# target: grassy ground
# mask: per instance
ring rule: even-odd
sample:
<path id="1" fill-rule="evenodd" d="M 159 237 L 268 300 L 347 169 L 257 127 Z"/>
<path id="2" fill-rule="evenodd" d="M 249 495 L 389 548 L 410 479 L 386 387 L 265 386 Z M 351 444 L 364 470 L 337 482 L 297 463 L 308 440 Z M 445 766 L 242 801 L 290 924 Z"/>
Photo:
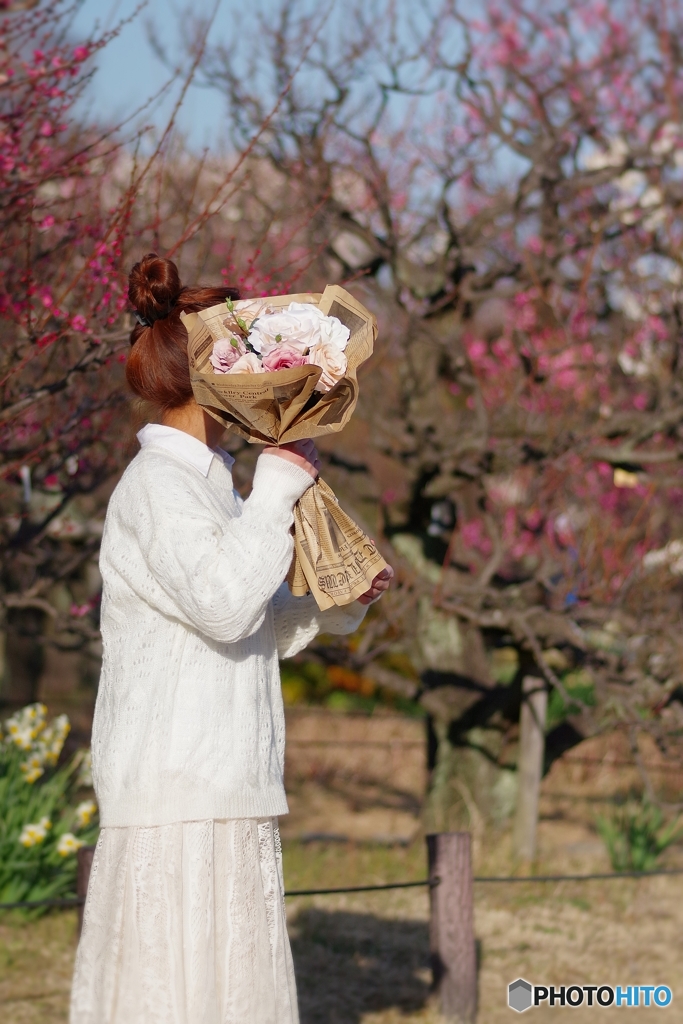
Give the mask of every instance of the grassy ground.
<path id="1" fill-rule="evenodd" d="M 75 949 L 76 925 L 76 911 L 59 911 L 27 924 L 16 919 L 16 915 L 3 915 L 0 919 L 0 1019 L 6 1024 L 54 1024 L 67 1021 L 68 993 Z"/>
<path id="2" fill-rule="evenodd" d="M 502 1024 L 516 1017 L 507 1007 L 507 983 L 520 976 L 538 984 L 669 984 L 675 992 L 670 1009 L 640 1009 L 638 1021 L 681 1020 L 675 994 L 683 995 L 683 966 L 680 961 L 680 939 L 683 929 L 683 879 L 674 876 L 643 880 L 595 881 L 583 883 L 553 883 L 477 884 L 475 918 L 479 963 L 479 1024 Z M 428 939 L 428 897 L 422 889 L 395 892 L 290 900 L 291 930 L 304 1024 L 397 1024 L 401 1022 L 435 1022 L 440 1019 L 429 1002 Z M 287 849 L 288 885 L 292 888 L 336 877 L 356 885 L 364 879 L 390 880 L 425 877 L 421 845 L 406 850 L 294 847 Z M 573 1022 L 621 1020 L 617 1009 L 543 1009 L 534 1011 L 533 1021 L 554 1021 L 569 1013 Z M 505 843 L 481 857 L 481 867 L 497 872 L 506 858 Z"/>
<path id="3" fill-rule="evenodd" d="M 507 1006 L 507 983 L 521 976 L 535 984 L 668 984 L 675 994 L 669 1009 L 639 1009 L 638 1022 L 681 1020 L 679 1001 L 683 1000 L 683 963 L 680 952 L 683 929 L 683 875 L 648 879 L 553 883 L 475 884 L 475 926 L 479 957 L 479 1024 L 502 1024 L 519 1019 Z M 424 888 L 287 900 L 303 1024 L 436 1024 L 440 1019 L 429 999 L 428 938 L 428 894 Z M 387 758 L 386 778 L 367 779 L 360 770 L 367 761 L 337 765 L 333 746 L 315 749 L 315 763 L 294 759 L 288 786 L 292 811 L 284 831 L 285 882 L 288 890 L 423 879 L 426 873 L 424 843 L 418 838 L 406 846 L 370 845 L 366 840 L 393 831 L 395 840 L 419 833 L 419 799 L 398 783 L 394 764 Z M 542 794 L 537 873 L 586 873 L 609 870 L 609 862 L 595 828 L 595 817 L 635 784 L 621 763 L 628 753 L 619 737 L 608 742 L 587 741 L 545 777 Z M 0 915 L 0 1023 L 5 1024 L 65 1024 L 75 943 L 76 913 L 62 911 L 28 924 Z M 474 829 L 475 874 L 509 875 L 511 862 L 509 833 L 487 835 Z M 577 1024 L 625 1020 L 617 1008 L 537 1008 L 529 1020 L 550 1024 L 567 1016 Z M 295 837 L 321 833 L 351 836 L 356 842 L 299 842 Z M 663 866 L 683 867 L 683 845 L 667 851 Z M 672 792 L 680 793 L 683 778 L 671 777 Z M 417 755 L 402 747 L 396 761 Z"/>
<path id="4" fill-rule="evenodd" d="M 542 884 L 478 884 L 476 890 L 476 925 L 480 962 L 480 1024 L 500 1024 L 514 1019 L 506 1004 L 507 983 L 520 975 L 536 983 L 572 984 L 669 984 L 674 990 L 674 1002 L 669 1009 L 640 1009 L 638 1021 L 680 1020 L 676 997 L 683 993 L 683 968 L 680 957 L 680 937 L 683 931 L 683 878 L 667 877 L 653 879 Z M 288 901 L 292 942 L 298 978 L 302 1024 L 435 1024 L 440 1019 L 429 1001 L 428 938 L 428 896 L 418 889 L 380 893 L 292 899 Z M 6 917 L 0 925 L 0 1019 L 6 1024 L 60 1024 L 67 1020 L 68 989 L 75 942 L 75 913 L 59 912 L 27 925 Z M 424 878 L 424 857 L 420 842 L 408 848 L 374 848 L 316 843 L 285 846 L 287 888 Z M 572 1009 L 572 1022 L 620 1020 L 617 1009 Z M 541 1022 L 559 1020 L 571 1010 L 539 1008 L 532 1019 Z M 486 860 L 495 870 L 502 853 L 495 849 Z"/>

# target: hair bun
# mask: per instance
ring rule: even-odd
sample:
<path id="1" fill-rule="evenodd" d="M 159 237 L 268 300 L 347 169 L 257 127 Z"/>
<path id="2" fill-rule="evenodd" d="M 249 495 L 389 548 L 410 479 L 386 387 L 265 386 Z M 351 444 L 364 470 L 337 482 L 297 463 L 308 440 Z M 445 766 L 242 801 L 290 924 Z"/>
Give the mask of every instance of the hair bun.
<path id="1" fill-rule="evenodd" d="M 182 288 L 177 265 L 172 261 L 153 253 L 149 253 L 133 266 L 129 276 L 128 298 L 136 310 L 151 322 L 164 318 L 169 314 L 180 296 Z"/>

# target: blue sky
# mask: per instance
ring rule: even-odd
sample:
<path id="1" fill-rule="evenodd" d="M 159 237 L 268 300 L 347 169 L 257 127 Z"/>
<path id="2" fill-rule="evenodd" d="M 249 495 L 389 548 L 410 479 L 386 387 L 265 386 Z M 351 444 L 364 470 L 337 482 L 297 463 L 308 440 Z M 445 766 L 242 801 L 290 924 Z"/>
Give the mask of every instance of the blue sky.
<path id="1" fill-rule="evenodd" d="M 160 38 L 170 43 L 172 52 L 179 53 L 176 13 L 186 6 L 177 0 L 151 0 L 131 25 L 126 26 L 120 35 L 99 53 L 96 60 L 97 70 L 87 97 L 87 105 L 103 119 L 117 119 L 128 114 L 159 89 L 170 75 L 155 55 L 148 42 L 147 25 L 152 21 Z M 207 141 L 209 130 L 214 132 L 223 114 L 222 100 L 216 92 L 199 88 L 190 88 L 178 123 L 194 147 L 200 147 Z M 86 36 L 97 24 L 107 29 L 133 14 L 138 0 L 84 0 L 74 22 L 74 35 Z M 213 30 L 217 34 L 229 38 L 232 12 L 244 5 L 237 0 L 222 0 Z M 174 102 L 169 98 L 152 114 L 145 115 L 146 120 L 163 124 Z M 194 0 L 194 10 L 207 15 L 213 7 L 213 0 Z"/>
<path id="2" fill-rule="evenodd" d="M 187 22 L 194 16 L 197 20 L 207 17 L 213 9 L 216 0 L 147 0 L 142 10 L 130 24 L 124 26 L 120 35 L 95 56 L 97 69 L 87 94 L 87 105 L 99 121 L 119 121 L 156 93 L 169 77 L 169 72 L 155 54 L 148 40 L 150 26 L 169 54 L 179 61 L 183 59 L 183 42 L 178 31 L 179 24 L 184 23 L 188 37 L 197 26 Z M 195 149 L 212 141 L 211 149 L 216 149 L 216 132 L 224 121 L 224 106 L 219 92 L 197 86 L 190 88 L 177 123 Z M 221 0 L 209 40 L 223 42 L 235 37 L 246 54 L 255 41 L 253 16 L 279 9 L 280 0 Z M 73 25 L 75 39 L 87 37 L 98 25 L 100 31 L 112 28 L 132 16 L 141 0 L 81 0 Z M 335 32 L 343 22 L 345 0 L 302 0 L 301 9 L 323 14 L 330 7 L 338 24 L 330 23 Z M 165 125 L 179 90 L 179 86 L 155 111 L 144 115 L 145 121 Z M 402 0 L 401 7 L 412 14 L 411 0 Z M 190 7 L 194 15 L 186 15 Z M 472 0 L 465 0 L 466 7 Z"/>

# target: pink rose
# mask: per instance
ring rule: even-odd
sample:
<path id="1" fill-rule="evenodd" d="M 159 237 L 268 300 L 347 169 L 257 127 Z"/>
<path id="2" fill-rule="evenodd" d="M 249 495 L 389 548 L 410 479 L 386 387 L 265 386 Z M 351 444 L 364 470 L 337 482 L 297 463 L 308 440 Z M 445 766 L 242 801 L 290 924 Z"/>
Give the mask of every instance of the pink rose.
<path id="1" fill-rule="evenodd" d="M 308 360 L 299 346 L 286 342 L 282 342 L 268 351 L 263 358 L 262 364 L 265 371 L 270 372 L 306 365 Z"/>
<path id="2" fill-rule="evenodd" d="M 215 373 L 220 374 L 228 373 L 233 365 L 246 353 L 247 349 L 241 339 L 235 338 L 221 339 L 215 342 L 213 348 L 210 361 Z"/>

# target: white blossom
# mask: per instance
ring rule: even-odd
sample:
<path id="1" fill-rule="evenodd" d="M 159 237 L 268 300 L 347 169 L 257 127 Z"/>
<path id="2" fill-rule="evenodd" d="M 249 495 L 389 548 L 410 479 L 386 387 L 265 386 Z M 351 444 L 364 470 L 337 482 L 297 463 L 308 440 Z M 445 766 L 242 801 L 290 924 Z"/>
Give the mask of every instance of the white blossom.
<path id="1" fill-rule="evenodd" d="M 25 825 L 19 837 L 19 843 L 25 847 L 28 848 L 41 844 L 47 836 L 47 832 L 51 829 L 51 820 L 47 817 L 42 817 L 38 823 L 30 823 Z"/>
<path id="2" fill-rule="evenodd" d="M 60 856 L 65 857 L 77 852 L 78 849 L 84 845 L 84 842 L 68 831 L 62 835 L 58 841 L 56 849 Z"/>

